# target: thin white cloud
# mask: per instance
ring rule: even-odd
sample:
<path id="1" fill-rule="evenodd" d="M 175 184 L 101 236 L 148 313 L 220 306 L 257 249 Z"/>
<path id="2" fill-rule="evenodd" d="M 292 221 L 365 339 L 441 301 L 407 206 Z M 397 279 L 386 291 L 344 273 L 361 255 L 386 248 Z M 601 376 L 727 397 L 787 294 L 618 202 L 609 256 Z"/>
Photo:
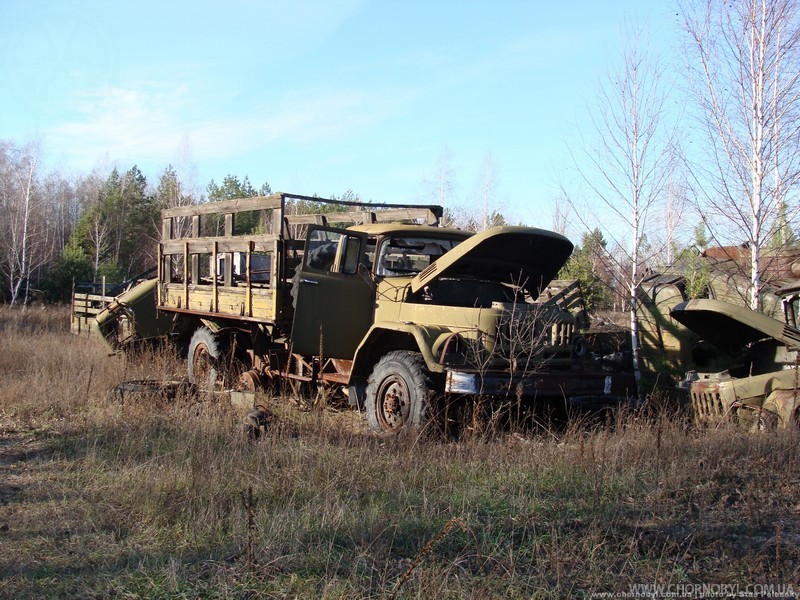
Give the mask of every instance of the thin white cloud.
<path id="1" fill-rule="evenodd" d="M 180 111 L 179 93 L 155 89 L 147 92 L 111 87 L 84 92 L 78 97 L 72 113 L 73 118 L 51 128 L 45 132 L 50 145 L 70 162 L 84 167 L 94 164 L 98 157 L 107 154 L 126 158 L 138 155 L 143 157 L 164 155 L 174 150 L 176 128 L 175 111 Z"/>
<path id="2" fill-rule="evenodd" d="M 194 97 L 188 88 L 180 86 L 167 87 L 147 82 L 138 84 L 133 88 L 106 88 L 84 92 L 76 102 L 71 119 L 44 132 L 50 145 L 69 162 L 79 167 L 88 168 L 101 156 L 108 155 L 137 162 L 168 162 L 186 134 L 191 136 L 194 156 L 198 159 L 219 159 L 252 151 L 270 143 L 309 144 L 344 136 L 390 117 L 405 97 L 402 93 L 392 93 L 322 90 L 307 90 L 250 106 L 240 106 L 234 115 L 208 112 Z"/>

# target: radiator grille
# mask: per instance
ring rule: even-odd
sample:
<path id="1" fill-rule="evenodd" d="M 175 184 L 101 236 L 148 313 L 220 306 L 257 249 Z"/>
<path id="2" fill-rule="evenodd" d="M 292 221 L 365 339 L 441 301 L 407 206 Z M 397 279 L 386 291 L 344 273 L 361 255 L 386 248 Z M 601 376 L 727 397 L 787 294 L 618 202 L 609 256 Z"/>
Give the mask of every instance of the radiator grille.
<path id="1" fill-rule="evenodd" d="M 692 405 L 695 418 L 698 422 L 718 422 L 725 416 L 725 410 L 721 395 L 716 387 L 711 387 L 703 386 L 702 390 L 692 390 Z"/>

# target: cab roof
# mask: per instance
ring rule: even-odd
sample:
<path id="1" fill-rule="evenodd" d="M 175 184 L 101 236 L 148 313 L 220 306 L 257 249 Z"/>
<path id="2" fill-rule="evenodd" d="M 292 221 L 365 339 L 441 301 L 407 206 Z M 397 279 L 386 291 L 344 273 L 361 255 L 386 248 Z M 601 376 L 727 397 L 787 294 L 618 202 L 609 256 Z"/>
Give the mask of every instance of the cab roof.
<path id="1" fill-rule="evenodd" d="M 408 234 L 428 236 L 434 238 L 438 237 L 451 239 L 456 238 L 466 239 L 474 234 L 459 229 L 422 225 L 395 223 L 376 223 L 372 224 L 354 225 L 347 229 L 367 234 L 371 236 L 396 235 L 408 235 Z"/>

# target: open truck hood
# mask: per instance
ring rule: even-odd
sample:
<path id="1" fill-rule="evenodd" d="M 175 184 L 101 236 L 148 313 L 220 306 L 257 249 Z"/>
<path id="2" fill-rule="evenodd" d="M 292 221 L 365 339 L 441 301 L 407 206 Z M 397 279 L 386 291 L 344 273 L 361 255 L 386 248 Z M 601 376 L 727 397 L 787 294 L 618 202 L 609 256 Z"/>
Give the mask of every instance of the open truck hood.
<path id="1" fill-rule="evenodd" d="M 696 299 L 680 303 L 671 310 L 671 316 L 704 339 L 721 349 L 731 353 L 739 351 L 747 344 L 768 338 L 772 338 L 792 348 L 800 348 L 800 331 L 782 322 L 748 308 L 713 299 Z"/>
<path id="2" fill-rule="evenodd" d="M 571 254 L 574 245 L 565 237 L 550 231 L 525 227 L 494 227 L 470 237 L 432 263 L 411 281 L 412 292 L 417 292 L 438 277 L 480 279 L 519 285 L 525 287 L 534 298 L 538 296 L 540 290 L 554 278 Z"/>

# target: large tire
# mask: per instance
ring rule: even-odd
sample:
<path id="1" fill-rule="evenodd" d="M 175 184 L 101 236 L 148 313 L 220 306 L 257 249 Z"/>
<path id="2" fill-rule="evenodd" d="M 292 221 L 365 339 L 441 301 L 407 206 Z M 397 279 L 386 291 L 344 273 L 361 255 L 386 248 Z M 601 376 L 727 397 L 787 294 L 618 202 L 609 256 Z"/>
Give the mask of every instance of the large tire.
<path id="1" fill-rule="evenodd" d="M 200 389 L 210 391 L 216 389 L 222 382 L 222 365 L 224 354 L 223 342 L 205 326 L 201 326 L 193 333 L 188 350 L 188 379 Z"/>
<path id="2" fill-rule="evenodd" d="M 396 433 L 409 428 L 417 429 L 423 427 L 431 418 L 433 411 L 433 402 L 436 392 L 436 387 L 427 369 L 420 353 L 408 351 L 393 351 L 382 357 L 376 365 L 368 381 L 366 392 L 365 410 L 368 426 L 375 432 Z"/>

